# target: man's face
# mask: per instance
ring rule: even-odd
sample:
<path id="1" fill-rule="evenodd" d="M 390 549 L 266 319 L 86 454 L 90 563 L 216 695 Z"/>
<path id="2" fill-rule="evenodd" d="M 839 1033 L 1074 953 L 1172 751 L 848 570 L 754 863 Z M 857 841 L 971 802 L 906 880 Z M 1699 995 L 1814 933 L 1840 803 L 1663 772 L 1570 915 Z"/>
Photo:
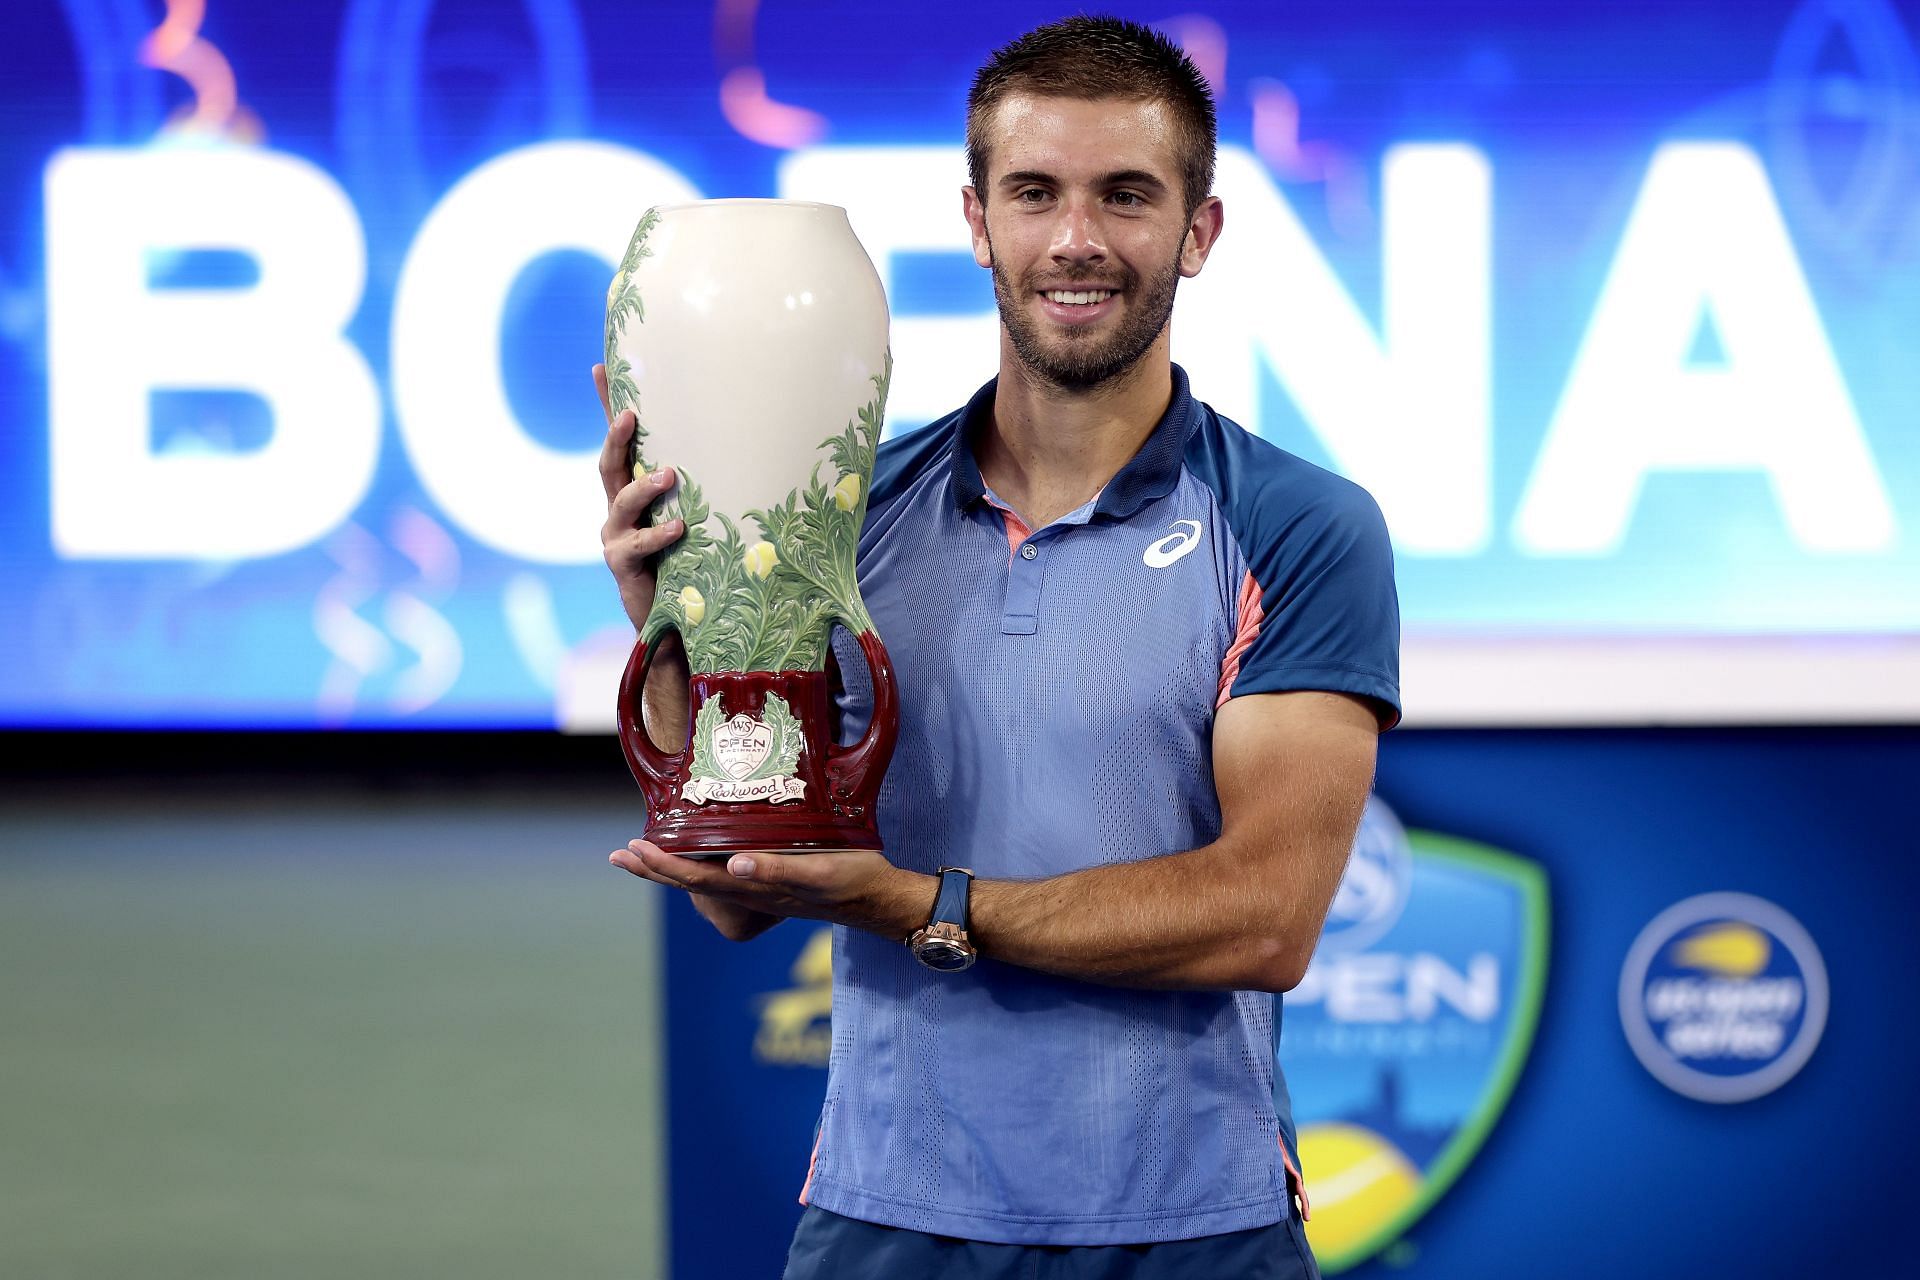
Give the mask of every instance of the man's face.
<path id="1" fill-rule="evenodd" d="M 1163 103 L 1012 95 L 1001 103 L 989 132 L 988 192 L 966 194 L 977 262 L 991 267 L 1001 319 L 1016 356 L 1030 371 L 1063 388 L 1090 389 L 1132 368 L 1167 330 L 1179 277 L 1197 274 L 1220 227 L 1219 202 L 1210 198 L 1188 218 L 1184 205 L 1172 115 Z"/>

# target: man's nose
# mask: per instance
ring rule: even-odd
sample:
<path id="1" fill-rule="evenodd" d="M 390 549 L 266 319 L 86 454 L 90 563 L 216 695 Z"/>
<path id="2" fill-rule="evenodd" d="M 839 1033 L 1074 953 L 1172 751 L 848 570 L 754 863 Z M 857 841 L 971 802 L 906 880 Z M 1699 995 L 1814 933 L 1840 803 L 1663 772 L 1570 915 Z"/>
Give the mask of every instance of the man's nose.
<path id="1" fill-rule="evenodd" d="M 1104 231 L 1096 207 L 1077 201 L 1065 201 L 1061 209 L 1050 250 L 1055 261 L 1082 263 L 1103 261 L 1106 256 Z"/>

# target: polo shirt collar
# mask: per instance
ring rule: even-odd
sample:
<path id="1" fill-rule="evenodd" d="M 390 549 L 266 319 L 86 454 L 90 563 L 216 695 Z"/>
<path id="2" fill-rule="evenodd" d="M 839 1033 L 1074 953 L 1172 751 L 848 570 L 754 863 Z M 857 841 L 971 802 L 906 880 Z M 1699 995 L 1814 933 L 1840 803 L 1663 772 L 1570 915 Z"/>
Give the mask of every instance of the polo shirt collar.
<path id="1" fill-rule="evenodd" d="M 1188 376 L 1178 364 L 1171 365 L 1171 396 L 1167 409 L 1137 452 L 1104 487 L 1094 503 L 1093 515 L 1122 519 L 1171 492 L 1177 483 L 1186 448 L 1200 417 L 1197 403 L 1191 398 Z M 951 446 L 951 488 L 956 505 L 964 509 L 986 499 L 986 488 L 969 442 L 991 423 L 998 378 L 978 390 L 960 413 Z"/>

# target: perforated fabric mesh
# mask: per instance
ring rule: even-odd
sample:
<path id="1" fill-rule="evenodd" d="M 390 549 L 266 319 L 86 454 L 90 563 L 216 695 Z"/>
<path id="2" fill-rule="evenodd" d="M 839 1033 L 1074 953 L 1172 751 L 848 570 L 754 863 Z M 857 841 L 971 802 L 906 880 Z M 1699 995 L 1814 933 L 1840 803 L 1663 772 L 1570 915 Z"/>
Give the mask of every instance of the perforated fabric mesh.
<path id="1" fill-rule="evenodd" d="M 1032 878 L 1200 847 L 1219 834 L 1209 746 L 1222 657 L 1234 633 L 1236 604 L 1247 567 L 1209 488 L 1189 476 L 1129 520 L 1094 519 L 1035 531 L 1036 558 L 1011 558 L 1001 517 L 983 504 L 960 509 L 940 467 L 931 467 L 870 519 L 861 552 L 861 588 L 894 661 L 903 707 L 899 745 L 880 797 L 880 825 L 890 859 L 918 872 L 964 864 L 985 878 Z M 1068 981 L 984 959 L 965 973 L 938 976 L 919 967 L 899 942 L 841 929 L 836 948 L 834 1053 L 811 1203 L 849 1216 L 969 1239 L 1072 1244 L 1180 1239 L 1270 1223 L 1285 1215 L 1270 1070 L 1248 1047 L 1270 1042 L 1272 997 L 1249 993 L 1131 991 Z M 872 694 L 858 650 L 842 638 L 836 649 L 847 688 L 841 707 L 850 722 L 864 719 Z M 1142 555 L 1182 519 L 1200 530 L 1188 553 L 1157 566 Z M 1021 634 L 1004 617 L 1021 573 L 1039 622 Z"/>

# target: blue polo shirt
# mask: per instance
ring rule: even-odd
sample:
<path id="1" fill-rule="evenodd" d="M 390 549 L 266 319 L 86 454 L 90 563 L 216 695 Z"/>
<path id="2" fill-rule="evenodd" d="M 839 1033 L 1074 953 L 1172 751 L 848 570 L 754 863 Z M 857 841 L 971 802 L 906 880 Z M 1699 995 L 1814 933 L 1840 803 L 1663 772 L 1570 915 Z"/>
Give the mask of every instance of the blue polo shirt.
<path id="1" fill-rule="evenodd" d="M 897 671 L 900 741 L 879 798 L 879 827 L 891 861 L 920 872 L 965 865 L 985 879 L 1032 879 L 1192 849 L 1217 839 L 1221 824 L 1210 759 L 1215 709 L 1231 696 L 1287 690 L 1334 690 L 1365 700 L 1386 727 L 1398 719 L 1398 620 L 1388 536 L 1376 505 L 1360 487 L 1263 442 L 1191 397 L 1185 373 L 1175 366 L 1170 406 L 1136 455 L 1088 505 L 1034 531 L 985 487 L 969 444 L 991 419 L 996 384 L 989 383 L 958 413 L 881 447 L 858 556 L 860 587 Z M 1047 1244 L 1143 1243 L 1242 1230 L 1285 1218 L 1292 1127 L 1273 1057 L 1279 1002 L 1269 993 L 1129 990 L 1077 982 L 985 959 L 959 975 L 925 970 L 898 941 L 837 928 L 828 1094 L 803 1201 L 851 1218 L 983 1241 Z M 866 721 L 871 688 L 856 648 L 841 643 L 843 735 Z"/>

